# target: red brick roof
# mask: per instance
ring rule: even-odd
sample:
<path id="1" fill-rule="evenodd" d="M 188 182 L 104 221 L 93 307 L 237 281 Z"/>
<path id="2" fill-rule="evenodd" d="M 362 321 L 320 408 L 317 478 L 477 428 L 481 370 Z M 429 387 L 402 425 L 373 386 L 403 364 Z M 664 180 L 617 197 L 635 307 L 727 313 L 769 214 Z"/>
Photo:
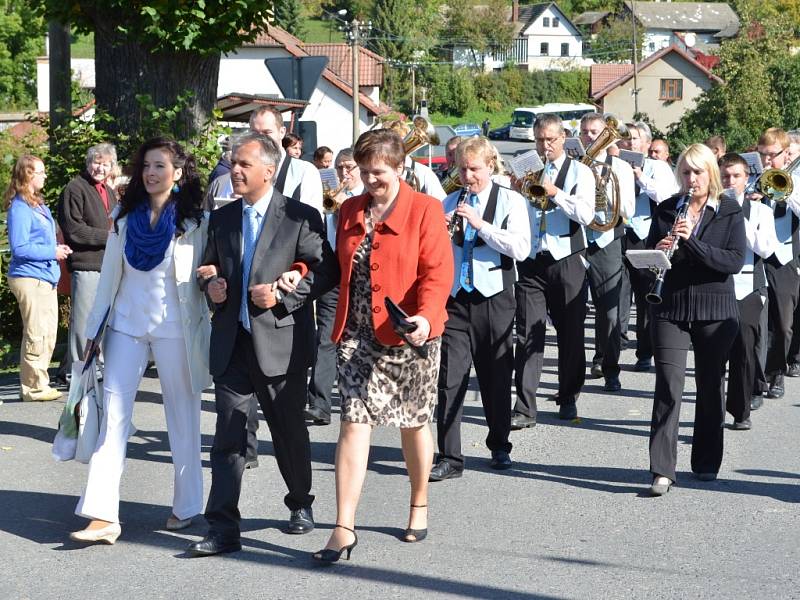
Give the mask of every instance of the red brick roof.
<path id="1" fill-rule="evenodd" d="M 600 91 L 610 83 L 631 72 L 634 67 L 630 64 L 615 64 L 596 64 L 591 66 L 590 71 L 590 97 L 594 97 L 596 92 Z"/>
<path id="2" fill-rule="evenodd" d="M 253 42 L 245 43 L 245 46 L 256 47 L 278 47 L 285 48 L 294 57 L 310 56 L 326 55 L 313 47 L 313 52 L 308 50 L 303 42 L 280 28 L 268 25 L 266 31 L 259 34 Z M 347 79 L 335 69 L 337 64 L 332 56 L 328 66 L 322 73 L 322 77 L 333 85 L 352 97 L 351 69 L 347 73 Z M 364 94 L 359 92 L 359 103 L 375 115 L 381 115 L 392 110 L 389 106 L 382 102 L 377 104 Z M 385 59 L 364 49 L 359 57 L 369 59 L 360 61 L 359 76 L 365 74 L 364 63 L 371 64 L 377 64 L 381 71 L 381 84 L 382 82 L 382 67 L 379 67 Z M 374 74 L 366 73 L 369 77 L 365 78 L 365 82 L 360 85 L 381 85 L 374 83 L 365 83 L 375 80 Z M 337 46 L 341 44 L 311 44 L 312 47 L 323 46 Z"/>
<path id="3" fill-rule="evenodd" d="M 328 67 L 348 84 L 352 84 L 352 49 L 350 45 L 343 43 L 335 43 L 321 44 L 304 44 L 303 48 L 312 56 L 327 56 L 329 60 Z M 360 47 L 359 57 L 359 86 L 381 86 L 383 82 L 383 64 L 385 60 L 380 56 L 365 48 Z"/>

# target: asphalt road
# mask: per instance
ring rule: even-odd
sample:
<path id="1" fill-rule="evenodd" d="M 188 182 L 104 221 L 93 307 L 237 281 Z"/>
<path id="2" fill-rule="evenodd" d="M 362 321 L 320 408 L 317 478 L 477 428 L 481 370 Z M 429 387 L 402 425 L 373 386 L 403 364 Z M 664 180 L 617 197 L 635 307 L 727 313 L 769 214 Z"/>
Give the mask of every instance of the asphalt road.
<path id="1" fill-rule="evenodd" d="M 645 495 L 649 482 L 647 445 L 654 375 L 631 372 L 634 350 L 623 351 L 622 392 L 606 395 L 598 380 L 588 380 L 579 403 L 580 421 L 565 423 L 556 419 L 555 406 L 543 399 L 555 389 L 556 365 L 551 334 L 541 391 L 540 422 L 535 428 L 512 433 L 514 469 L 500 473 L 489 470 L 482 410 L 473 390 L 466 405 L 463 432 L 467 469 L 463 478 L 431 485 L 429 538 L 418 544 L 403 544 L 398 538 L 407 519 L 408 487 L 396 430 L 376 429 L 358 520 L 359 544 L 349 561 L 326 568 L 313 564 L 309 553 L 322 547 L 334 523 L 333 459 L 338 425 L 311 428 L 317 530 L 305 536 L 289 536 L 280 532 L 289 514 L 282 503 L 284 487 L 273 459 L 267 428 L 260 429 L 261 467 L 245 473 L 241 504 L 244 550 L 233 555 L 187 560 L 183 549 L 206 532 L 201 518 L 188 530 L 172 533 L 162 529 L 170 510 L 172 477 L 158 382 L 152 371 L 143 382 L 133 418 L 139 431 L 131 440 L 121 492 L 122 535 L 115 546 L 80 546 L 69 541 L 67 535 L 85 522 L 72 514 L 87 475 L 84 464 L 52 462 L 49 451 L 62 403 L 24 404 L 16 401 L 16 382 L 6 381 L 0 392 L 6 403 L 0 407 L 0 599 L 89 598 L 93 599 L 270 598 L 759 598 L 800 598 L 800 461 L 798 447 L 800 381 L 787 379 L 787 397 L 769 401 L 753 415 L 754 428 L 748 432 L 726 431 L 724 460 L 718 482 L 702 483 L 690 478 L 689 460 L 694 383 L 690 362 L 678 450 L 678 484 L 662 499 Z M 214 431 L 213 394 L 204 394 L 202 424 L 206 494 L 209 486 L 208 452 Z"/>

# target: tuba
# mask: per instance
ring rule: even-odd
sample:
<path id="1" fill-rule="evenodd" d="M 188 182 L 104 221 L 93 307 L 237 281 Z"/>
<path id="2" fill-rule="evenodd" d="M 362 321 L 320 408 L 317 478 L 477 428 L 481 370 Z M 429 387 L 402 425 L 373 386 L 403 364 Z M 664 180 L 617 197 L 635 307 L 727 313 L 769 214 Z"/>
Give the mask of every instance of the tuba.
<path id="1" fill-rule="evenodd" d="M 519 182 L 519 191 L 529 202 L 534 207 L 544 211 L 548 210 L 549 206 L 549 200 L 542 184 L 545 169 L 544 167 L 536 172 L 531 171 L 525 174 Z M 546 157 L 540 156 L 543 165 L 546 165 Z"/>
<path id="2" fill-rule="evenodd" d="M 621 196 L 618 178 L 609 164 L 597 160 L 597 157 L 616 141 L 630 138 L 630 134 L 625 126 L 613 114 L 605 113 L 604 118 L 606 126 L 596 139 L 586 149 L 585 156 L 581 159 L 582 163 L 590 167 L 595 177 L 595 216 L 589 227 L 594 230 L 600 232 L 608 231 L 615 227 L 619 219 Z"/>

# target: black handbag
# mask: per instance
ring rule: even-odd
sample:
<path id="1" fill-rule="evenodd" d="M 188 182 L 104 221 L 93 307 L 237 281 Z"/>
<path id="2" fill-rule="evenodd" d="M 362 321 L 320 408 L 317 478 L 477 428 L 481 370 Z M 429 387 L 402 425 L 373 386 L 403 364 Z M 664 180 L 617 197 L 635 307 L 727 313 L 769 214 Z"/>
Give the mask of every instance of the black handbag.
<path id="1" fill-rule="evenodd" d="M 385 306 L 389 316 L 389 319 L 395 332 L 406 341 L 406 342 L 419 357 L 424 359 L 428 359 L 428 348 L 425 342 L 420 346 L 416 346 L 409 341 L 408 334 L 414 331 L 418 325 L 408 321 L 408 315 L 403 309 L 387 296 L 385 299 Z"/>

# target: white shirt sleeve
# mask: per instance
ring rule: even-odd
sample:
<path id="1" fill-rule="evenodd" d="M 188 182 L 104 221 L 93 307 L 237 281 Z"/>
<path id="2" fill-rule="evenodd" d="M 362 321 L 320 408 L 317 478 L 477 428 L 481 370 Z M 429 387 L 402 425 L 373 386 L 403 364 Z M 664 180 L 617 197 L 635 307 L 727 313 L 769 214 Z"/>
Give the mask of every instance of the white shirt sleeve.
<path id="1" fill-rule="evenodd" d="M 595 214 L 595 179 L 590 168 L 574 160 L 570 163 L 570 171 L 574 170 L 574 177 L 567 177 L 566 184 L 570 190 L 575 185 L 575 193 L 571 195 L 564 191 L 559 189 L 553 199 L 557 205 L 561 208 L 568 218 L 584 226 L 591 223 Z"/>
<path id="2" fill-rule="evenodd" d="M 635 186 L 633 168 L 626 162 L 615 157 L 612 160 L 612 168 L 617 177 L 619 185 L 620 200 L 620 216 L 624 221 L 634 216 L 635 210 Z"/>
<path id="3" fill-rule="evenodd" d="M 421 186 L 421 191 L 441 201 L 447 196 L 439 180 L 431 168 L 414 160 L 413 169 L 420 182 Z"/>
<path id="4" fill-rule="evenodd" d="M 793 185 L 793 191 L 786 200 L 787 202 L 787 207 L 796 215 L 800 218 L 800 174 L 791 173 L 791 177 Z"/>
<path id="5" fill-rule="evenodd" d="M 505 189 L 501 189 L 499 193 L 506 194 L 509 202 L 509 210 L 505 229 L 488 222 L 484 221 L 477 233 L 490 248 L 521 262 L 527 258 L 531 250 L 531 228 L 525 198 L 515 191 Z"/>
<path id="6" fill-rule="evenodd" d="M 767 206 L 760 203 L 753 202 L 751 205 L 751 217 L 755 212 L 757 219 L 745 219 L 745 226 L 747 243 L 753 252 L 762 258 L 766 258 L 773 254 L 779 243 L 777 239 L 772 211 Z"/>
<path id="7" fill-rule="evenodd" d="M 295 161 L 303 164 L 303 171 L 301 179 L 300 202 L 313 207 L 322 215 L 324 214 L 322 205 L 323 189 L 320 175 L 318 170 L 313 164 L 306 161 Z"/>
<path id="8" fill-rule="evenodd" d="M 664 161 L 656 160 L 645 158 L 644 166 L 642 169 L 642 175 L 638 181 L 641 191 L 645 192 L 652 200 L 658 204 L 677 193 L 680 189 L 673 172 L 669 165 Z"/>

